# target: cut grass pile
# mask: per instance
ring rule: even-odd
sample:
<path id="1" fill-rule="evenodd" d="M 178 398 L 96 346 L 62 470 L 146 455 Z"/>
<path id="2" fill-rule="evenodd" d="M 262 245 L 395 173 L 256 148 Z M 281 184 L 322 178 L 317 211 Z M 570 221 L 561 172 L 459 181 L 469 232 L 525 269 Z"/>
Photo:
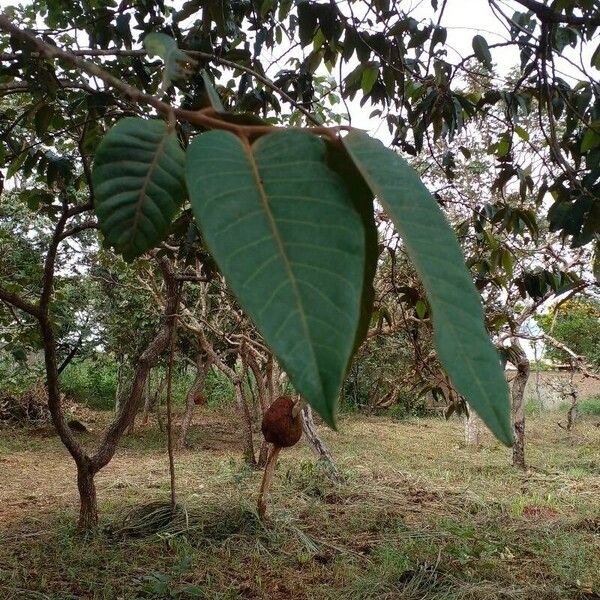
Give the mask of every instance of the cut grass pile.
<path id="1" fill-rule="evenodd" d="M 283 452 L 274 483 L 268 525 L 258 521 L 254 506 L 261 474 L 243 466 L 235 419 L 228 414 L 204 409 L 191 436 L 192 448 L 177 456 L 179 507 L 173 520 L 168 509 L 168 476 L 163 437 L 153 428 L 143 429 L 124 441 L 124 447 L 98 478 L 102 531 L 88 540 L 75 535 L 76 499 L 73 466 L 55 437 L 40 432 L 0 431 L 0 599 L 216 599 L 332 600 L 585 599 L 600 598 L 600 431 L 596 418 L 583 416 L 572 435 L 557 427 L 557 414 L 529 421 L 529 473 L 521 473 L 510 467 L 510 451 L 487 436 L 480 451 L 463 447 L 461 423 L 430 419 L 403 421 L 357 416 L 342 418 L 339 434 L 322 430 L 348 480 L 341 486 L 329 481 L 304 445 Z M 99 430 L 104 417 L 99 413 L 93 427 Z"/>

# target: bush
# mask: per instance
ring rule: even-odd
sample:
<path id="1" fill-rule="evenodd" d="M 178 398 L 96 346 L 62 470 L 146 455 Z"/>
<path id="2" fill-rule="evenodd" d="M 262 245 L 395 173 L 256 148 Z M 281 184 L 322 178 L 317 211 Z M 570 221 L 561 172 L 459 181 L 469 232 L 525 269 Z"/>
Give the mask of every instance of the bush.
<path id="1" fill-rule="evenodd" d="M 0 396 L 7 395 L 17 396 L 23 393 L 29 389 L 38 381 L 44 378 L 43 362 L 39 362 L 30 366 L 25 362 L 15 360 L 9 353 L 5 353 L 0 359 Z"/>
<path id="2" fill-rule="evenodd" d="M 595 416 L 600 416 L 600 395 L 594 397 L 583 400 L 578 403 L 578 409 L 580 414 L 590 415 Z"/>
<path id="3" fill-rule="evenodd" d="M 222 407 L 234 401 L 235 393 L 232 382 L 222 373 L 213 366 L 207 375 L 204 386 L 206 395 L 208 399 L 208 405 L 212 407 Z"/>
<path id="4" fill-rule="evenodd" d="M 66 396 L 79 404 L 98 410 L 110 410 L 114 408 L 117 383 L 117 363 L 110 355 L 99 355 L 99 356 L 79 362 L 69 364 L 60 376 L 61 387 Z"/>
<path id="5" fill-rule="evenodd" d="M 423 417 L 429 415 L 426 399 L 423 396 L 419 397 L 413 392 L 407 391 L 400 391 L 397 402 L 386 410 L 384 414 L 396 420 L 401 420 L 413 417 Z"/>

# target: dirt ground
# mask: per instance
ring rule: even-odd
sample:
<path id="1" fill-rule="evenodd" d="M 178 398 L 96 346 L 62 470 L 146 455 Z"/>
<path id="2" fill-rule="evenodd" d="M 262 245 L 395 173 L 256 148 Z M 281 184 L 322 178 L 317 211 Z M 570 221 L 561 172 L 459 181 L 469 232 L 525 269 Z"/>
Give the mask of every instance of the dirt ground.
<path id="1" fill-rule="evenodd" d="M 600 418 L 585 418 L 571 435 L 556 426 L 557 414 L 529 422 L 528 472 L 521 473 L 510 467 L 510 451 L 488 436 L 478 451 L 463 447 L 461 422 L 432 419 L 396 421 L 386 418 L 348 416 L 341 419 L 339 433 L 321 430 L 347 480 L 342 486 L 330 481 L 304 444 L 281 454 L 266 526 L 258 522 L 254 507 L 261 474 L 243 466 L 236 419 L 227 413 L 204 409 L 197 414 L 189 449 L 176 455 L 178 499 L 185 511 L 185 520 L 141 537 L 114 537 L 126 511 L 169 498 L 169 477 L 164 435 L 152 424 L 125 438 L 115 458 L 97 477 L 102 529 L 93 539 L 83 539 L 74 532 L 77 502 L 73 463 L 49 428 L 0 432 L 0 599 L 19 598 L 169 598 L 376 599 L 509 599 L 600 598 Z M 108 416 L 99 412 L 91 417 L 91 433 L 81 437 L 91 448 Z"/>

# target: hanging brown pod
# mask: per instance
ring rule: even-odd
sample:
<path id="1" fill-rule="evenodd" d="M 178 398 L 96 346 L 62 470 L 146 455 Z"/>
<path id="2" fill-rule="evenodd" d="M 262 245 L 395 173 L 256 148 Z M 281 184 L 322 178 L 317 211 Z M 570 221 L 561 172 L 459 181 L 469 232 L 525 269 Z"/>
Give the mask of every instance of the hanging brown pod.
<path id="1" fill-rule="evenodd" d="M 284 395 L 277 398 L 266 411 L 263 417 L 261 429 L 265 440 L 272 444 L 266 463 L 258 501 L 258 513 L 262 520 L 265 515 L 269 488 L 274 472 L 277 459 L 281 449 L 295 445 L 300 439 L 302 435 L 302 421 L 300 401 Z"/>

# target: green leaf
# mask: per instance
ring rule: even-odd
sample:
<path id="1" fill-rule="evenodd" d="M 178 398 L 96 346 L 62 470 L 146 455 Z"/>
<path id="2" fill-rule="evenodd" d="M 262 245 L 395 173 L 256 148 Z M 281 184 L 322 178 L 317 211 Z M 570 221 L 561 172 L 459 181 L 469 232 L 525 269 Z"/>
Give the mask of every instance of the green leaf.
<path id="1" fill-rule="evenodd" d="M 204 83 L 207 96 L 211 106 L 215 111 L 220 112 L 225 112 L 225 109 L 219 96 L 212 82 L 207 73 L 203 70 L 201 74 L 202 79 Z"/>
<path id="2" fill-rule="evenodd" d="M 367 336 L 372 315 L 375 296 L 375 291 L 373 283 L 376 272 L 379 254 L 378 233 L 374 215 L 373 194 L 355 165 L 348 159 L 347 154 L 340 145 L 329 142 L 327 145 L 329 166 L 338 174 L 345 183 L 348 195 L 352 200 L 355 208 L 362 219 L 365 236 L 365 257 L 363 273 L 363 282 L 360 318 L 353 349 L 353 353 L 358 349 Z"/>
<path id="3" fill-rule="evenodd" d="M 600 43 L 595 50 L 591 58 L 590 65 L 594 67 L 599 70 L 600 70 Z"/>
<path id="4" fill-rule="evenodd" d="M 297 11 L 299 35 L 301 46 L 304 47 L 311 43 L 317 24 L 317 16 L 311 3 L 307 1 L 302 1 L 298 3 Z"/>
<path id="5" fill-rule="evenodd" d="M 263 0 L 260 11 L 261 18 L 265 18 L 269 11 L 273 8 L 274 4 L 274 0 Z"/>
<path id="6" fill-rule="evenodd" d="M 583 137 L 581 144 L 581 152 L 585 153 L 595 148 L 600 145 L 600 133 L 597 132 L 600 131 L 600 121 L 595 121 L 586 131 Z"/>
<path id="7" fill-rule="evenodd" d="M 108 132 L 98 147 L 92 171 L 92 178 L 95 197 L 95 208 L 100 228 L 109 243 L 129 261 L 157 245 L 165 237 L 173 217 L 185 194 L 183 165 L 184 155 L 175 133 L 162 121 L 129 117 L 121 120 Z"/>
<path id="8" fill-rule="evenodd" d="M 175 40 L 169 36 L 163 33 L 149 33 L 144 39 L 144 46 L 150 58 L 155 55 L 159 56 L 164 62 L 164 68 L 161 86 L 161 90 L 165 92 L 172 82 L 179 79 L 185 79 L 193 73 L 193 68 L 198 64 L 192 57 L 182 50 L 179 49 Z"/>
<path id="9" fill-rule="evenodd" d="M 510 138 L 506 135 L 502 135 L 496 146 L 496 153 L 498 157 L 505 157 L 510 150 L 511 142 Z"/>
<path id="10" fill-rule="evenodd" d="M 489 48 L 488 44 L 484 37 L 480 35 L 475 35 L 472 41 L 472 45 L 474 53 L 476 57 L 487 69 L 492 70 L 492 57 Z"/>
<path id="11" fill-rule="evenodd" d="M 513 272 L 513 265 L 514 267 L 513 257 L 511 253 L 508 249 L 503 249 L 501 257 L 502 263 L 503 268 L 508 278 L 512 280 Z"/>
<path id="12" fill-rule="evenodd" d="M 415 311 L 419 319 L 423 319 L 425 316 L 427 312 L 427 307 L 426 303 L 419 299 L 415 305 Z"/>
<path id="13" fill-rule="evenodd" d="M 185 170 L 194 215 L 210 250 L 234 293 L 276 355 L 299 393 L 333 426 L 335 405 L 351 355 L 360 317 L 365 255 L 365 235 L 362 222 L 340 176 L 326 165 L 326 143 L 321 139 L 307 132 L 285 131 L 266 135 L 250 146 L 231 133 L 223 131 L 211 131 L 198 136 L 187 150 Z"/>
<path id="14" fill-rule="evenodd" d="M 377 64 L 368 64 L 362 71 L 361 84 L 361 88 L 364 95 L 368 94 L 372 90 L 373 86 L 377 80 L 379 72 L 379 68 Z"/>
<path id="15" fill-rule="evenodd" d="M 529 141 L 530 137 L 528 132 L 522 127 L 518 125 L 515 125 L 515 131 L 520 138 L 525 141 Z"/>
<path id="16" fill-rule="evenodd" d="M 512 444 L 512 431 L 509 415 L 508 388 L 499 357 L 485 330 L 482 307 L 455 236 L 435 200 L 425 187 L 416 173 L 401 157 L 364 133 L 352 132 L 342 140 L 349 154 L 373 192 L 389 214 L 402 237 L 409 255 L 421 277 L 427 293 L 432 315 L 439 358 L 458 391 L 478 413 L 497 437 L 505 444 Z"/>
<path id="17" fill-rule="evenodd" d="M 51 121 L 54 114 L 54 107 L 48 104 L 44 104 L 35 112 L 35 129 L 38 136 L 43 136 L 47 131 Z"/>
<path id="18" fill-rule="evenodd" d="M 25 161 L 30 155 L 29 152 L 24 151 L 18 154 L 16 159 L 12 161 L 10 165 L 7 170 L 6 179 L 11 179 L 19 170 Z"/>
<path id="19" fill-rule="evenodd" d="M 444 27 L 436 26 L 433 31 L 431 38 L 431 43 L 430 50 L 433 50 L 438 43 L 442 45 L 446 43 L 447 37 L 447 29 Z"/>

